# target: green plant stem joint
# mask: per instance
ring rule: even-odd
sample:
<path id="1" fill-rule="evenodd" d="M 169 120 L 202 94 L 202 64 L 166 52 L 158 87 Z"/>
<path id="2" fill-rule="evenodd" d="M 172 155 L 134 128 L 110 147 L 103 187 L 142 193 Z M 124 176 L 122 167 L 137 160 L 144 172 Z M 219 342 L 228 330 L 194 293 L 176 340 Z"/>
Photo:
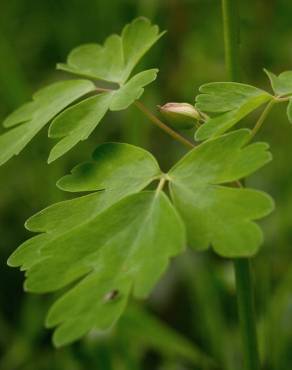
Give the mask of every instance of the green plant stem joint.
<path id="1" fill-rule="evenodd" d="M 140 100 L 146 86 L 155 80 L 158 70 L 151 69 L 131 75 L 143 55 L 164 35 L 146 19 L 138 18 L 124 28 L 121 34 L 110 36 L 103 45 L 91 44 L 78 47 L 69 54 L 66 64 L 59 64 L 58 68 L 79 77 L 50 85 L 36 93 L 32 100 L 13 112 L 4 122 L 7 131 L 0 136 L 0 164 L 4 163 L 19 153 L 44 126 L 50 123 L 48 136 L 57 140 L 49 155 L 49 162 L 56 160 L 91 135 L 108 111 L 121 111 L 134 104 L 150 121 L 190 150 L 164 174 L 153 155 L 144 149 L 124 143 L 105 143 L 98 146 L 88 162 L 77 165 L 70 173 L 59 180 L 57 186 L 62 190 L 80 195 L 72 199 L 51 205 L 30 218 L 25 225 L 27 229 L 37 234 L 24 242 L 9 258 L 8 265 L 22 268 L 26 272 L 25 290 L 37 293 L 53 292 L 63 289 L 63 293 L 50 308 L 46 321 L 47 326 L 55 329 L 53 340 L 57 347 L 76 341 L 94 328 L 102 330 L 109 328 L 119 319 L 125 309 L 130 295 L 139 298 L 147 297 L 167 267 L 170 259 L 184 251 L 186 245 L 197 251 L 204 251 L 211 247 L 216 254 L 228 258 L 246 258 L 256 254 L 263 240 L 263 234 L 256 221 L 268 215 L 274 208 L 273 200 L 267 194 L 253 189 L 231 186 L 260 169 L 271 160 L 268 143 L 251 141 L 262 126 L 275 101 L 288 101 L 287 117 L 292 123 L 292 71 L 277 76 L 267 71 L 276 96 L 255 87 L 237 82 L 217 82 L 205 84 L 200 87 L 192 114 L 199 113 L 205 123 L 193 128 L 197 145 L 157 118 Z M 248 129 L 234 130 L 234 126 L 254 110 L 266 106 L 252 130 Z M 98 80 L 116 84 L 118 88 L 114 90 L 95 87 Z M 239 274 L 243 289 L 249 283 L 244 272 Z M 242 309 L 250 310 L 246 304 L 249 298 L 242 295 Z M 254 336 L 253 330 L 245 320 L 247 336 Z M 154 192 L 147 188 L 154 180 L 159 182 Z M 233 60 L 236 56 L 235 49 L 231 49 Z M 249 370 L 257 370 L 250 365 Z M 165 193 L 166 183 L 169 191 Z"/>

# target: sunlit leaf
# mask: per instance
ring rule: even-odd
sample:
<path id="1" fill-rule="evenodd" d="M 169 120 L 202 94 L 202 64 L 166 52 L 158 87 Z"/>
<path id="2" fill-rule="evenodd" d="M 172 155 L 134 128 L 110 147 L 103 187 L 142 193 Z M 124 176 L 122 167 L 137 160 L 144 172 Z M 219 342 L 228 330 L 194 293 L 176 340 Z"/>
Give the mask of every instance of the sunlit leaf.
<path id="1" fill-rule="evenodd" d="M 119 88 L 108 91 L 98 97 L 91 97 L 70 108 L 54 120 L 49 131 L 49 137 L 62 139 L 53 148 L 49 156 L 48 162 L 52 162 L 73 148 L 79 141 L 87 139 L 90 134 L 99 123 L 108 109 L 115 111 L 125 109 L 141 96 L 146 85 L 155 80 L 158 69 L 151 69 L 137 74 L 129 80 L 128 79 L 132 71 L 141 58 L 161 36 L 157 26 L 151 25 L 150 21 L 144 18 L 138 18 L 124 28 L 121 36 L 113 35 L 107 39 L 104 46 L 96 45 L 84 45 L 73 50 L 69 56 L 67 65 L 59 65 L 59 67 L 77 74 L 119 83 Z M 90 92 L 96 92 L 96 87 L 92 82 L 85 80 L 58 82 L 35 94 L 32 101 L 23 105 L 6 118 L 3 125 L 7 128 L 17 126 L 0 136 L 0 165 L 4 163 L 14 155 L 18 154 L 46 123 L 50 121 L 75 100 Z"/>
<path id="2" fill-rule="evenodd" d="M 262 233 L 259 227 L 252 221 L 262 218 L 273 210 L 273 203 L 270 197 L 261 192 L 249 189 L 231 187 L 222 185 L 236 181 L 249 175 L 271 160 L 271 154 L 267 151 L 268 145 L 264 143 L 256 143 L 245 146 L 251 132 L 243 129 L 206 142 L 189 152 L 169 173 L 171 194 L 175 204 L 182 216 L 186 224 L 189 244 L 194 248 L 203 250 L 212 245 L 215 251 L 219 254 L 226 257 L 236 257 L 252 255 L 256 252 L 262 241 Z"/>
<path id="3" fill-rule="evenodd" d="M 159 32 L 158 26 L 152 25 L 149 20 L 141 17 L 136 19 L 125 27 L 122 32 L 121 36 L 113 35 L 106 39 L 104 45 L 93 44 L 83 45 L 76 48 L 70 53 L 67 60 L 67 64 L 58 64 L 58 68 L 70 72 L 96 79 L 123 84 L 128 78 L 136 65 L 142 57 L 163 34 Z"/>
<path id="4" fill-rule="evenodd" d="M 59 232 L 54 239 L 44 243 L 40 242 L 39 250 L 40 256 L 36 262 L 27 270 L 26 289 L 33 292 L 48 292 L 58 290 L 77 280 L 83 279 L 61 297 L 52 307 L 47 318 L 47 325 L 51 327 L 58 326 L 54 335 L 54 341 L 56 345 L 62 345 L 77 339 L 94 327 L 101 329 L 108 328 L 118 319 L 126 304 L 131 288 L 137 297 L 143 297 L 148 294 L 159 277 L 164 271 L 170 257 L 178 253 L 184 245 L 183 226 L 179 218 L 164 193 L 142 192 L 127 197 L 90 220 L 68 231 L 67 227 L 63 228 L 63 233 Z M 46 226 L 42 217 L 39 225 L 37 214 L 27 225 L 31 230 L 38 231 Z M 53 230 L 47 229 L 47 233 Z"/>
<path id="5" fill-rule="evenodd" d="M 49 130 L 49 136 L 53 138 L 63 138 L 52 148 L 48 161 L 52 162 L 67 152 L 80 141 L 87 139 L 92 132 L 102 119 L 108 110 L 120 110 L 125 109 L 141 96 L 144 90 L 143 87 L 155 80 L 158 70 L 152 69 L 137 74 L 133 77 L 123 86 L 120 89 L 103 93 L 93 97 L 88 98 L 77 104 L 69 108 L 55 118 L 52 123 Z"/>
<path id="6" fill-rule="evenodd" d="M 126 109 L 130 105 L 136 100 L 140 98 L 144 91 L 143 87 L 149 84 L 155 80 L 159 69 L 151 69 L 139 73 L 134 76 L 124 85 L 119 89 L 112 93 L 112 99 L 110 105 L 110 110 L 115 111 Z"/>
<path id="7" fill-rule="evenodd" d="M 131 290 L 139 298 L 147 295 L 167 266 L 169 258 L 179 252 L 185 246 L 184 227 L 178 215 L 165 195 L 160 192 L 147 191 L 133 194 L 141 190 L 161 173 L 154 158 L 144 150 L 125 144 L 110 143 L 100 146 L 95 153 L 93 162 L 78 166 L 72 174 L 62 180 L 59 185 L 72 191 L 102 190 L 76 199 L 55 204 L 37 214 L 27 221 L 26 226 L 31 231 L 42 233 L 28 240 L 13 253 L 8 262 L 13 266 L 22 266 L 26 273 L 25 289 L 34 292 L 52 292 L 75 282 L 77 283 L 52 306 L 47 319 L 47 326 L 58 326 L 54 335 L 54 341 L 57 346 L 65 344 L 77 339 L 94 327 L 104 329 L 110 326 L 118 319 L 124 308 Z"/>
<path id="8" fill-rule="evenodd" d="M 106 143 L 97 147 L 93 155 L 93 160 L 90 162 L 86 162 L 75 167 L 70 175 L 65 176 L 58 181 L 58 187 L 66 191 L 75 192 L 93 191 L 106 189 L 107 192 L 114 192 L 123 194 L 126 192 L 134 192 L 141 187 L 145 187 L 149 182 L 158 177 L 161 173 L 158 163 L 150 153 L 140 148 L 128 144 L 114 143 Z M 127 190 L 125 190 L 125 184 L 127 184 Z"/>
<path id="9" fill-rule="evenodd" d="M 265 72 L 269 78 L 271 84 L 274 91 L 277 96 L 283 96 L 292 94 L 292 71 L 287 71 L 283 72 L 277 76 L 271 72 L 265 69 L 264 70 Z"/>
<path id="10" fill-rule="evenodd" d="M 103 93 L 84 100 L 81 102 L 69 108 L 56 117 L 53 121 L 49 129 L 49 137 L 54 138 L 59 138 L 61 139 L 52 149 L 49 156 L 48 161 L 50 163 L 63 155 L 76 145 L 79 141 L 86 140 L 107 112 L 111 98 L 110 93 Z"/>
<path id="11" fill-rule="evenodd" d="M 53 84 L 37 92 L 33 97 L 33 101 L 24 105 L 7 117 L 4 123 L 6 127 L 16 126 L 0 136 L 0 165 L 4 163 L 13 156 L 18 154 L 39 131 L 62 110 L 77 99 L 91 91 L 94 90 L 94 86 L 90 81 L 82 80 L 68 80 L 70 81 L 58 82 Z"/>
<path id="12" fill-rule="evenodd" d="M 249 85 L 232 82 L 216 82 L 203 85 L 199 88 L 202 94 L 198 95 L 196 99 L 196 108 L 203 112 L 223 113 L 209 118 L 197 131 L 195 135 L 197 140 L 204 140 L 214 136 L 218 136 L 222 134 L 232 127 L 244 117 L 271 99 L 273 97 L 264 91 Z"/>

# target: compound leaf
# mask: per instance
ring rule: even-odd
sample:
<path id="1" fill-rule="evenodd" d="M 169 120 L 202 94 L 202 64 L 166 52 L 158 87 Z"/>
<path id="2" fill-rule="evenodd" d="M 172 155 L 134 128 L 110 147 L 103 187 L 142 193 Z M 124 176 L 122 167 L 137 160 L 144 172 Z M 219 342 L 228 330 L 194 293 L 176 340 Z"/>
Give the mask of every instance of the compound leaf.
<path id="1" fill-rule="evenodd" d="M 264 70 L 264 71 L 267 75 L 270 81 L 272 87 L 274 91 L 277 96 L 283 96 L 292 94 L 292 71 L 287 71 L 283 72 L 277 76 L 271 72 L 265 69 Z"/>
<path id="2" fill-rule="evenodd" d="M 126 304 L 131 288 L 137 297 L 143 297 L 148 294 L 159 277 L 164 271 L 168 263 L 169 258 L 181 251 L 185 243 L 184 236 L 184 229 L 180 219 L 164 193 L 142 192 L 127 197 L 93 217 L 90 221 L 84 222 L 76 227 L 68 230 L 62 219 L 63 229 L 58 231 L 53 239 L 40 244 L 38 250 L 40 255 L 33 265 L 26 272 L 26 289 L 33 292 L 48 292 L 57 290 L 80 279 L 71 289 L 55 302 L 48 314 L 47 323 L 49 327 L 58 326 L 54 336 L 54 342 L 57 346 L 65 344 L 77 339 L 93 328 L 105 329 L 112 325 L 121 314 Z M 45 219 L 41 216 L 36 215 L 27 226 L 37 231 L 46 229 L 46 233 L 52 233 L 51 227 L 52 223 L 56 224 L 57 220 Z"/>
<path id="3" fill-rule="evenodd" d="M 113 143 L 107 143 L 99 145 L 93 154 L 93 160 L 90 162 L 86 162 L 75 167 L 70 175 L 65 176 L 58 181 L 58 187 L 65 191 L 74 192 L 94 191 L 106 189 L 107 192 L 120 192 L 123 194 L 125 191 L 124 187 L 127 185 L 128 191 L 132 188 L 134 192 L 141 184 L 144 188 L 149 182 L 160 176 L 161 171 L 157 162 L 153 156 L 148 152 L 142 149 L 129 144 Z"/>
<path id="4" fill-rule="evenodd" d="M 249 85 L 232 82 L 217 82 L 213 83 L 209 83 L 201 86 L 200 89 L 201 94 L 196 97 L 196 108 L 203 112 L 220 113 L 224 113 L 207 119 L 207 120 L 197 131 L 195 136 L 197 140 L 204 140 L 212 137 L 221 135 L 254 110 L 271 99 L 273 97 L 264 91 Z"/>
<path id="5" fill-rule="evenodd" d="M 120 84 L 124 84 L 129 77 L 132 71 L 141 58 L 162 35 L 157 26 L 151 24 L 149 20 L 141 17 L 136 19 L 132 22 L 124 27 L 121 36 L 115 35 L 110 36 L 105 42 L 103 46 L 96 44 L 83 45 L 76 48 L 70 53 L 67 60 L 67 64 L 58 64 L 58 68 L 75 74 L 82 75 L 95 79 L 103 80 Z"/>
<path id="6" fill-rule="evenodd" d="M 67 152 L 72 148 L 80 141 L 87 139 L 102 119 L 108 110 L 120 110 L 125 109 L 141 96 L 144 90 L 143 87 L 155 80 L 158 70 L 152 69 L 137 74 L 133 77 L 123 86 L 120 89 L 103 93 L 86 99 L 79 103 L 69 108 L 56 117 L 51 124 L 49 130 L 49 137 L 56 138 L 62 138 L 51 150 L 48 161 L 49 163 L 55 160 Z"/>
<path id="7" fill-rule="evenodd" d="M 54 84 L 40 91 L 33 96 L 33 101 L 23 105 L 5 119 L 4 126 L 12 129 L 0 136 L 0 165 L 19 153 L 26 145 L 40 130 L 43 126 L 57 116 L 50 126 L 49 137 L 60 139 L 52 149 L 48 159 L 49 164 L 70 150 L 81 140 L 87 139 L 109 109 L 113 111 L 125 109 L 143 94 L 145 86 L 155 80 L 158 69 L 153 69 L 139 73 L 127 81 L 133 69 L 141 58 L 163 33 L 159 33 L 158 27 L 152 25 L 146 18 L 138 18 L 124 28 L 121 36 L 113 35 L 107 39 L 104 46 L 96 45 L 85 45 L 73 50 L 68 57 L 68 64 L 62 67 L 71 72 L 120 84 L 119 89 L 115 90 L 110 90 L 98 96 L 90 97 L 66 110 L 58 116 L 60 112 L 75 100 L 90 92 L 96 91 L 94 84 L 86 80 L 67 81 Z"/>
<path id="8" fill-rule="evenodd" d="M 40 245 L 54 239 L 57 234 L 65 229 L 68 231 L 81 224 L 89 221 L 99 213 L 117 201 L 130 194 L 140 191 L 156 178 L 160 175 L 161 171 L 155 158 L 148 152 L 142 149 L 128 144 L 114 143 L 106 143 L 99 146 L 95 151 L 92 162 L 87 162 L 75 167 L 72 171 L 72 175 L 64 176 L 58 183 L 59 187 L 64 190 L 75 192 L 91 191 L 94 190 L 98 192 L 70 200 L 57 203 L 49 207 L 37 214 L 37 226 L 35 223 L 35 217 L 30 218 L 26 223 L 26 227 L 34 231 L 41 232 L 48 230 L 49 234 L 42 234 L 32 238 L 27 241 L 13 253 L 8 262 L 14 266 L 21 266 L 25 270 L 34 264 L 40 256 L 38 251 Z M 136 173 L 136 177 L 129 177 L 130 173 Z M 141 169 L 141 165 L 145 166 L 145 170 Z M 131 158 L 131 161 L 127 161 L 126 158 Z M 128 175 L 123 176 L 123 172 Z"/>
<path id="9" fill-rule="evenodd" d="M 250 134 L 249 130 L 242 129 L 208 141 L 195 148 L 173 167 L 169 173 L 171 194 L 174 202 L 185 222 L 188 234 L 188 241 L 194 249 L 206 249 L 211 244 L 217 253 L 226 257 L 240 257 L 252 255 L 256 252 L 262 241 L 262 233 L 260 229 L 252 220 L 256 220 L 270 213 L 273 208 L 273 203 L 270 197 L 261 192 L 249 189 L 231 187 L 222 185 L 236 181 L 249 175 L 272 159 L 268 150 L 268 145 L 264 143 L 246 144 Z"/>
<path id="10" fill-rule="evenodd" d="M 8 262 L 12 266 L 21 266 L 26 272 L 25 290 L 39 293 L 55 291 L 75 282 L 76 284 L 55 303 L 48 314 L 47 323 L 49 327 L 58 326 L 54 335 L 54 343 L 58 346 L 74 341 L 94 327 L 104 329 L 111 326 L 118 318 L 124 309 L 131 289 L 138 298 L 147 295 L 167 266 L 169 258 L 179 252 L 185 245 L 185 237 L 183 224 L 167 197 L 161 192 L 146 191 L 137 193 L 161 174 L 156 160 L 150 154 L 142 149 L 126 144 L 109 143 L 99 146 L 94 154 L 94 161 L 76 167 L 71 174 L 60 181 L 60 187 L 73 191 L 101 190 L 94 193 L 50 206 L 28 220 L 26 226 L 29 230 L 41 233 L 27 241 L 13 253 Z"/>
<path id="11" fill-rule="evenodd" d="M 7 127 L 17 126 L 0 136 L 0 165 L 6 162 L 13 156 L 18 154 L 28 143 L 50 120 L 67 106 L 77 99 L 95 89 L 92 82 L 85 80 L 68 80 L 70 81 L 59 82 L 52 84 L 36 93 L 33 97 L 33 101 L 25 104 L 5 119 L 4 124 Z"/>

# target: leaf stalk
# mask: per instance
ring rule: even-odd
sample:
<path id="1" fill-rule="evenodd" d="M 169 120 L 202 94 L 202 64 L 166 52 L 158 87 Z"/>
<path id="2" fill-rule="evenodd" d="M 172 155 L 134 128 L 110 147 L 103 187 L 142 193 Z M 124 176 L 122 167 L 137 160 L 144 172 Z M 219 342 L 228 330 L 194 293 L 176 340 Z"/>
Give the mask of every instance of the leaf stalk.
<path id="1" fill-rule="evenodd" d="M 183 136 L 179 134 L 164 123 L 158 118 L 143 104 L 139 101 L 137 101 L 134 103 L 139 110 L 144 113 L 144 115 L 148 117 L 150 121 L 169 135 L 174 139 L 178 141 L 184 145 L 185 147 L 190 148 L 192 149 L 195 145 L 187 139 L 183 137 Z"/>
<path id="2" fill-rule="evenodd" d="M 192 142 L 185 138 L 174 130 L 164 123 L 149 110 L 148 109 L 144 104 L 139 101 L 137 101 L 134 103 L 139 110 L 154 124 L 170 136 L 177 141 L 181 143 L 186 147 L 188 148 L 192 148 L 195 146 Z M 96 92 L 109 92 L 114 91 L 114 90 L 106 88 L 96 87 Z"/>
<path id="3" fill-rule="evenodd" d="M 261 128 L 264 122 L 274 105 L 278 102 L 277 100 L 273 98 L 270 101 L 266 106 L 256 123 L 254 127 L 251 132 L 250 140 L 252 140 Z"/>

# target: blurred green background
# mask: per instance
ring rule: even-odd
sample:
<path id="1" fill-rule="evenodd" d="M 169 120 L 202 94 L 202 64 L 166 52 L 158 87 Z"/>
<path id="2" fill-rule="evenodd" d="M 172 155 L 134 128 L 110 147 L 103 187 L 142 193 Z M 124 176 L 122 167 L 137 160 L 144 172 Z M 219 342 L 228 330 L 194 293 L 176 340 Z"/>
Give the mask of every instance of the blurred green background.
<path id="1" fill-rule="evenodd" d="M 35 212 L 52 203 L 69 197 L 55 187 L 55 182 L 76 164 L 88 158 L 97 144 L 109 140 L 125 141 L 148 148 L 157 156 L 163 169 L 167 168 L 186 151 L 150 124 L 134 106 L 123 113 L 110 113 L 90 138 L 50 166 L 46 164 L 48 153 L 53 144 L 44 131 L 18 156 L 0 168 L 0 303 L 0 370 L 145 370 L 164 370 L 203 369 L 238 370 L 242 369 L 232 265 L 229 261 L 217 258 L 211 253 L 197 254 L 190 252 L 176 259 L 147 302 L 131 303 L 120 323 L 108 333 L 91 333 L 81 341 L 69 347 L 56 350 L 51 345 L 50 332 L 43 327 L 44 314 L 52 301 L 52 296 L 37 296 L 22 293 L 23 273 L 6 266 L 7 256 L 29 235 L 23 226 L 24 221 Z M 65 60 L 67 53 L 77 45 L 90 42 L 102 42 L 107 35 L 120 31 L 123 25 L 139 15 L 145 15 L 168 32 L 150 52 L 139 67 L 160 67 L 159 77 L 146 91 L 142 99 L 151 110 L 156 111 L 156 105 L 171 101 L 184 101 L 193 103 L 200 83 L 225 80 L 220 0 L 25 0 L 10 0 L 1 4 L 0 21 L 0 114 L 2 118 L 12 110 L 27 100 L 35 90 L 51 82 L 64 78 L 65 74 L 55 70 L 55 63 Z M 253 262 L 261 355 L 265 370 L 289 370 L 292 363 L 292 232 L 291 223 L 292 195 L 292 125 L 288 124 L 282 104 L 274 109 L 258 137 L 270 143 L 274 161 L 248 180 L 248 184 L 269 192 L 275 199 L 277 206 L 276 211 L 262 223 L 265 230 L 265 244 Z M 243 75 L 246 82 L 269 89 L 268 82 L 262 70 L 263 66 L 277 73 L 292 68 L 292 0 L 241 0 L 241 34 Z M 254 115 L 242 123 L 249 126 L 253 123 Z"/>

